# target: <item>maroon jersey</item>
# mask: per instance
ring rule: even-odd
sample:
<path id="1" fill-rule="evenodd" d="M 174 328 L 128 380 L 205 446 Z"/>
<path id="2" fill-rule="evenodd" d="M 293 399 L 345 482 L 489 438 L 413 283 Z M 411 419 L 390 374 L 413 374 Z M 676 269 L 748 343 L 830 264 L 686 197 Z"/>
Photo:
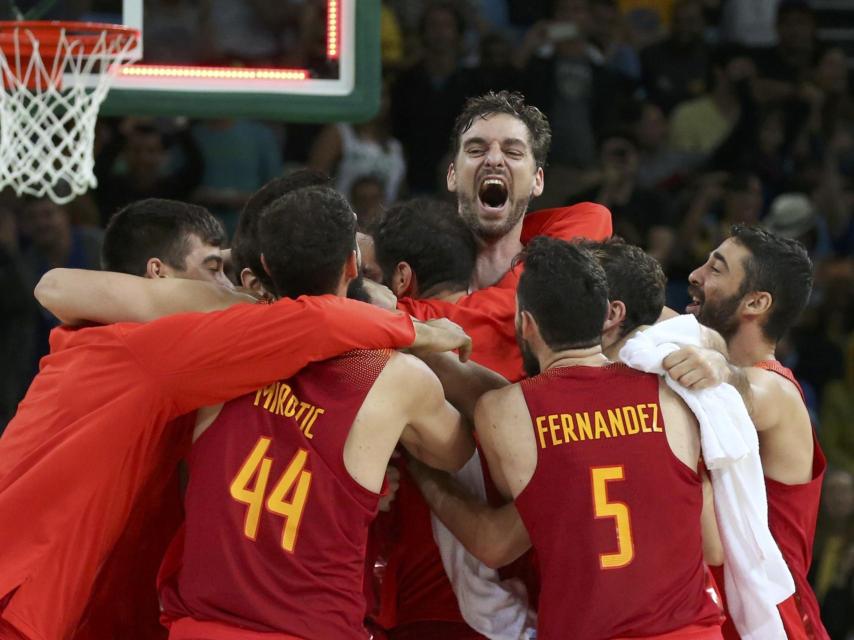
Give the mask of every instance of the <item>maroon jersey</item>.
<path id="1" fill-rule="evenodd" d="M 225 404 L 219 416 L 194 444 L 189 461 L 190 478 L 185 501 L 187 519 L 181 570 L 161 590 L 164 608 L 170 618 L 188 617 L 219 622 L 256 631 L 288 633 L 305 639 L 368 638 L 363 625 L 366 604 L 362 588 L 367 530 L 376 513 L 379 496 L 358 484 L 345 469 L 343 449 L 356 414 L 390 356 L 390 351 L 357 352 L 308 366 L 291 379 L 278 382 Z"/>
<path id="2" fill-rule="evenodd" d="M 811 480 L 802 484 L 788 485 L 766 477 L 769 527 L 792 574 L 796 587 L 794 603 L 807 638 L 828 639 L 828 635 L 821 622 L 819 606 L 807 578 L 812 558 L 813 544 L 820 501 L 821 487 L 826 467 L 826 459 L 813 431 L 814 456 Z M 803 391 L 791 371 L 775 360 L 757 362 L 755 366 L 779 374 L 795 385 L 804 399 Z"/>
<path id="3" fill-rule="evenodd" d="M 591 640 L 662 634 L 692 625 L 718 625 L 721 613 L 706 591 L 701 537 L 702 483 L 698 474 L 679 460 L 669 448 L 659 403 L 659 377 L 616 365 L 604 367 L 577 366 L 553 369 L 520 383 L 531 416 L 538 453 L 537 467 L 530 481 L 515 502 L 536 551 L 542 583 L 539 604 L 538 640 L 581 638 Z"/>

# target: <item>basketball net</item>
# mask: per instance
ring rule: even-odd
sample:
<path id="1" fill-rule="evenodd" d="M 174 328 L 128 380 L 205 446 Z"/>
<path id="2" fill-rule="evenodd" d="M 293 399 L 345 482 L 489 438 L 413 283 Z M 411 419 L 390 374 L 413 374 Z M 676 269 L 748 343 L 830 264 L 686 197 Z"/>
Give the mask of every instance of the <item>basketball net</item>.
<path id="1" fill-rule="evenodd" d="M 60 204 L 71 200 L 97 185 L 94 169 L 93 147 L 98 110 L 108 91 L 112 68 L 134 61 L 138 56 L 139 31 L 125 27 L 90 23 L 0 22 L 0 188 L 11 187 L 18 195 L 45 196 Z"/>

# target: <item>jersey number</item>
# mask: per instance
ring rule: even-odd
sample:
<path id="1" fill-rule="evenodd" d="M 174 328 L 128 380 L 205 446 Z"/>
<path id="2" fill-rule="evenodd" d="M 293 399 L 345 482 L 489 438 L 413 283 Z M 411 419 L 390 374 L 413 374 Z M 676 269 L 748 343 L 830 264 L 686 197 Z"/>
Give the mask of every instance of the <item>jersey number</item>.
<path id="1" fill-rule="evenodd" d="M 591 475 L 595 518 L 613 518 L 615 523 L 618 549 L 615 553 L 603 553 L 599 555 L 601 569 L 612 569 L 625 567 L 633 561 L 634 550 L 628 506 L 622 502 L 609 502 L 607 495 L 607 483 L 611 481 L 624 480 L 623 466 L 610 466 L 608 467 L 591 467 Z"/>
<path id="2" fill-rule="evenodd" d="M 301 448 L 295 454 L 265 500 L 272 459 L 265 456 L 271 442 L 269 437 L 260 437 L 257 443 L 236 475 L 230 485 L 230 493 L 233 499 L 247 505 L 244 527 L 244 535 L 255 541 L 259 529 L 261 513 L 264 507 L 270 512 L 285 518 L 281 543 L 282 548 L 289 552 L 293 552 L 301 519 L 311 484 L 311 472 L 304 469 L 308 455 L 307 450 Z M 249 486 L 254 475 L 254 488 Z"/>

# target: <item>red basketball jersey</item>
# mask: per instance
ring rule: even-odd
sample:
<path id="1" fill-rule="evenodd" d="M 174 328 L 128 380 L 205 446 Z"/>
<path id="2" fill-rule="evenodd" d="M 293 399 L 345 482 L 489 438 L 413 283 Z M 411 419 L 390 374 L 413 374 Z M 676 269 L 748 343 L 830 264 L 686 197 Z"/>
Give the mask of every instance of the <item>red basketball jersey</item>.
<path id="1" fill-rule="evenodd" d="M 343 457 L 344 445 L 358 410 L 389 358 L 390 351 L 363 351 L 309 366 L 289 380 L 277 382 L 225 404 L 219 416 L 195 443 L 190 458 L 190 478 L 185 501 L 187 519 L 181 570 L 162 589 L 163 607 L 170 618 L 190 617 L 200 620 L 210 620 L 256 631 L 288 633 L 305 639 L 368 638 L 363 623 L 366 605 L 362 588 L 367 530 L 376 513 L 379 496 L 358 484 L 346 470 Z"/>
<path id="2" fill-rule="evenodd" d="M 813 544 L 820 500 L 821 487 L 826 467 L 826 458 L 813 432 L 814 449 L 812 479 L 804 484 L 788 485 L 766 477 L 769 528 L 791 572 L 796 588 L 794 596 L 783 603 L 779 607 L 788 638 L 792 640 L 830 640 L 820 618 L 820 609 L 814 593 L 807 579 L 812 557 Z M 783 366 L 776 360 L 758 361 L 754 366 L 779 374 L 795 385 L 803 399 L 803 391 L 790 369 Z M 737 640 L 740 636 L 729 618 L 723 628 L 726 640 Z M 715 566 L 714 571 L 717 586 L 725 598 L 723 571 Z"/>
<path id="3" fill-rule="evenodd" d="M 571 367 L 552 369 L 520 383 L 533 423 L 538 455 L 536 472 L 515 502 L 536 550 L 542 582 L 539 604 L 538 640 L 581 638 L 592 640 L 662 634 L 692 625 L 718 625 L 721 613 L 706 591 L 701 537 L 702 483 L 698 474 L 677 459 L 668 445 L 659 403 L 659 378 L 618 365 L 603 367 Z"/>

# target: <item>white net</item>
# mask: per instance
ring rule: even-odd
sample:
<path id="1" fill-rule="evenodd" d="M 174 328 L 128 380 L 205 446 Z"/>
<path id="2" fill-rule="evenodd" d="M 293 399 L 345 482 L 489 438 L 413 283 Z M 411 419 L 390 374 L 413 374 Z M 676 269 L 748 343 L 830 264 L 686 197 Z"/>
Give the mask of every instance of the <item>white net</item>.
<path id="1" fill-rule="evenodd" d="M 57 26 L 50 35 L 57 40 L 43 43 L 38 40 L 41 31 L 20 26 L 2 28 L 3 43 L 0 56 L 0 188 L 11 187 L 18 195 L 47 196 L 57 203 L 67 202 L 97 185 L 94 169 L 93 146 L 98 110 L 108 91 L 111 66 L 133 62 L 139 37 L 138 33 L 130 30 L 89 29 L 86 35 Z"/>

